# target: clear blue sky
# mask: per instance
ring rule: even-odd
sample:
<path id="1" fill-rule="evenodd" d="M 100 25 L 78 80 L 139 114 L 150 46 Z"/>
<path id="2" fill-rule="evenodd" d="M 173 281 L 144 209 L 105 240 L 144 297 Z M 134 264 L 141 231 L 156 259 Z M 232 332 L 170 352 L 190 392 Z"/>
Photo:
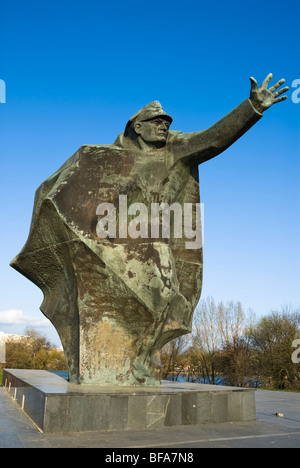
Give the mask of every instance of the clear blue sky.
<path id="1" fill-rule="evenodd" d="M 38 288 L 9 267 L 9 262 L 22 248 L 27 238 L 36 188 L 83 144 L 111 144 L 132 114 L 151 101 L 158 100 L 174 119 L 172 128 L 186 132 L 201 130 L 212 124 L 249 96 L 251 74 L 261 82 L 270 71 L 274 74 L 273 83 L 283 77 L 290 87 L 294 79 L 300 79 L 299 56 L 299 3 L 292 1 L 221 1 L 203 2 L 198 0 L 130 2 L 120 1 L 16 1 L 4 2 L 1 8 L 0 54 L 0 79 L 5 80 L 7 88 L 7 104 L 0 104 L 1 136 L 0 140 L 1 198 L 0 330 L 10 333 L 21 333 L 26 325 L 43 325 L 43 316 L 39 310 L 43 295 Z M 200 166 L 201 200 L 205 206 L 204 273 L 203 298 L 211 294 L 217 301 L 240 300 L 245 308 L 251 308 L 260 316 L 287 304 L 300 305 L 300 104 L 292 103 L 292 88 L 288 93 L 289 99 L 268 109 L 262 120 L 233 146 L 220 156 Z M 51 327 L 38 328 L 57 342 L 57 336 Z"/>

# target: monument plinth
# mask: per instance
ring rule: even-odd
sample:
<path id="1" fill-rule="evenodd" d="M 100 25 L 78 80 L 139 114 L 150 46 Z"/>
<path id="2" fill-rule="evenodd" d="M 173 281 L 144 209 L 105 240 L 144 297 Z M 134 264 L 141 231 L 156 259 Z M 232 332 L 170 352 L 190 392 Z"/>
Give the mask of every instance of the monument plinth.
<path id="1" fill-rule="evenodd" d="M 112 386 L 77 385 L 68 382 L 63 378 L 47 371 L 4 369 L 3 384 L 15 400 L 43 432 L 53 433 L 66 432 L 128 430 L 150 430 L 173 426 L 197 425 L 209 423 L 236 422 L 247 422 L 255 420 L 256 415 L 254 390 L 201 384 L 184 383 L 163 381 L 160 387 Z"/>

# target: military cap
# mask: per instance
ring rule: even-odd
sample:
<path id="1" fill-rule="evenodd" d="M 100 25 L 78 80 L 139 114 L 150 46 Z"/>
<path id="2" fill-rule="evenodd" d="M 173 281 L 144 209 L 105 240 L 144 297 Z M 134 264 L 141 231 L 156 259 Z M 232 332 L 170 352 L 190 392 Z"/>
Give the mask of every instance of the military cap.
<path id="1" fill-rule="evenodd" d="M 130 118 L 126 126 L 124 134 L 126 135 L 130 126 L 135 123 L 154 119 L 155 118 L 160 117 L 172 123 L 173 120 L 171 116 L 166 113 L 165 112 L 162 107 L 159 101 L 153 101 L 141 109 L 135 114 Z"/>

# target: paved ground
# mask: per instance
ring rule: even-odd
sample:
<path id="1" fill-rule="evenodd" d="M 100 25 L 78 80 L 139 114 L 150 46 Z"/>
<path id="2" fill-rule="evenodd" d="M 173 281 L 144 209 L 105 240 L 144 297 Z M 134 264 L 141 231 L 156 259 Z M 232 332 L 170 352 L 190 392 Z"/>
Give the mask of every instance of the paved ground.
<path id="1" fill-rule="evenodd" d="M 288 393 L 265 391 L 256 391 L 257 415 L 257 422 L 251 423 L 211 424 L 200 426 L 194 426 L 174 427 L 151 431 L 133 431 L 93 432 L 54 435 L 50 434 L 42 434 L 20 408 L 11 398 L 4 388 L 0 388 L 0 448 L 103 448 L 103 454 L 108 448 L 128 449 L 126 453 L 130 453 L 130 449 L 144 449 L 141 453 L 146 453 L 154 449 L 165 451 L 169 449 L 173 452 L 179 449 L 186 450 L 200 448 L 300 448 L 300 393 Z M 143 460 L 149 462 L 148 455 L 140 459 L 140 463 Z M 276 417 L 275 413 L 283 413 L 283 418 Z M 106 453 L 113 453 L 108 449 Z M 122 453 L 116 450 L 115 454 Z M 133 453 L 140 453 L 134 450 Z"/>

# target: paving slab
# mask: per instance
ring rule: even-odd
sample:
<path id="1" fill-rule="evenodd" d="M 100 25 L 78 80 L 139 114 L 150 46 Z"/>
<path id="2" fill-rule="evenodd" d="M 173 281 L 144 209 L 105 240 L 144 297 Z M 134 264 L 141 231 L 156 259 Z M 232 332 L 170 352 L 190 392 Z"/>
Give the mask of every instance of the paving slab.
<path id="1" fill-rule="evenodd" d="M 51 447 L 48 441 L 22 410 L 19 406 L 11 397 L 4 388 L 0 388 L 0 448 L 47 448 Z"/>

